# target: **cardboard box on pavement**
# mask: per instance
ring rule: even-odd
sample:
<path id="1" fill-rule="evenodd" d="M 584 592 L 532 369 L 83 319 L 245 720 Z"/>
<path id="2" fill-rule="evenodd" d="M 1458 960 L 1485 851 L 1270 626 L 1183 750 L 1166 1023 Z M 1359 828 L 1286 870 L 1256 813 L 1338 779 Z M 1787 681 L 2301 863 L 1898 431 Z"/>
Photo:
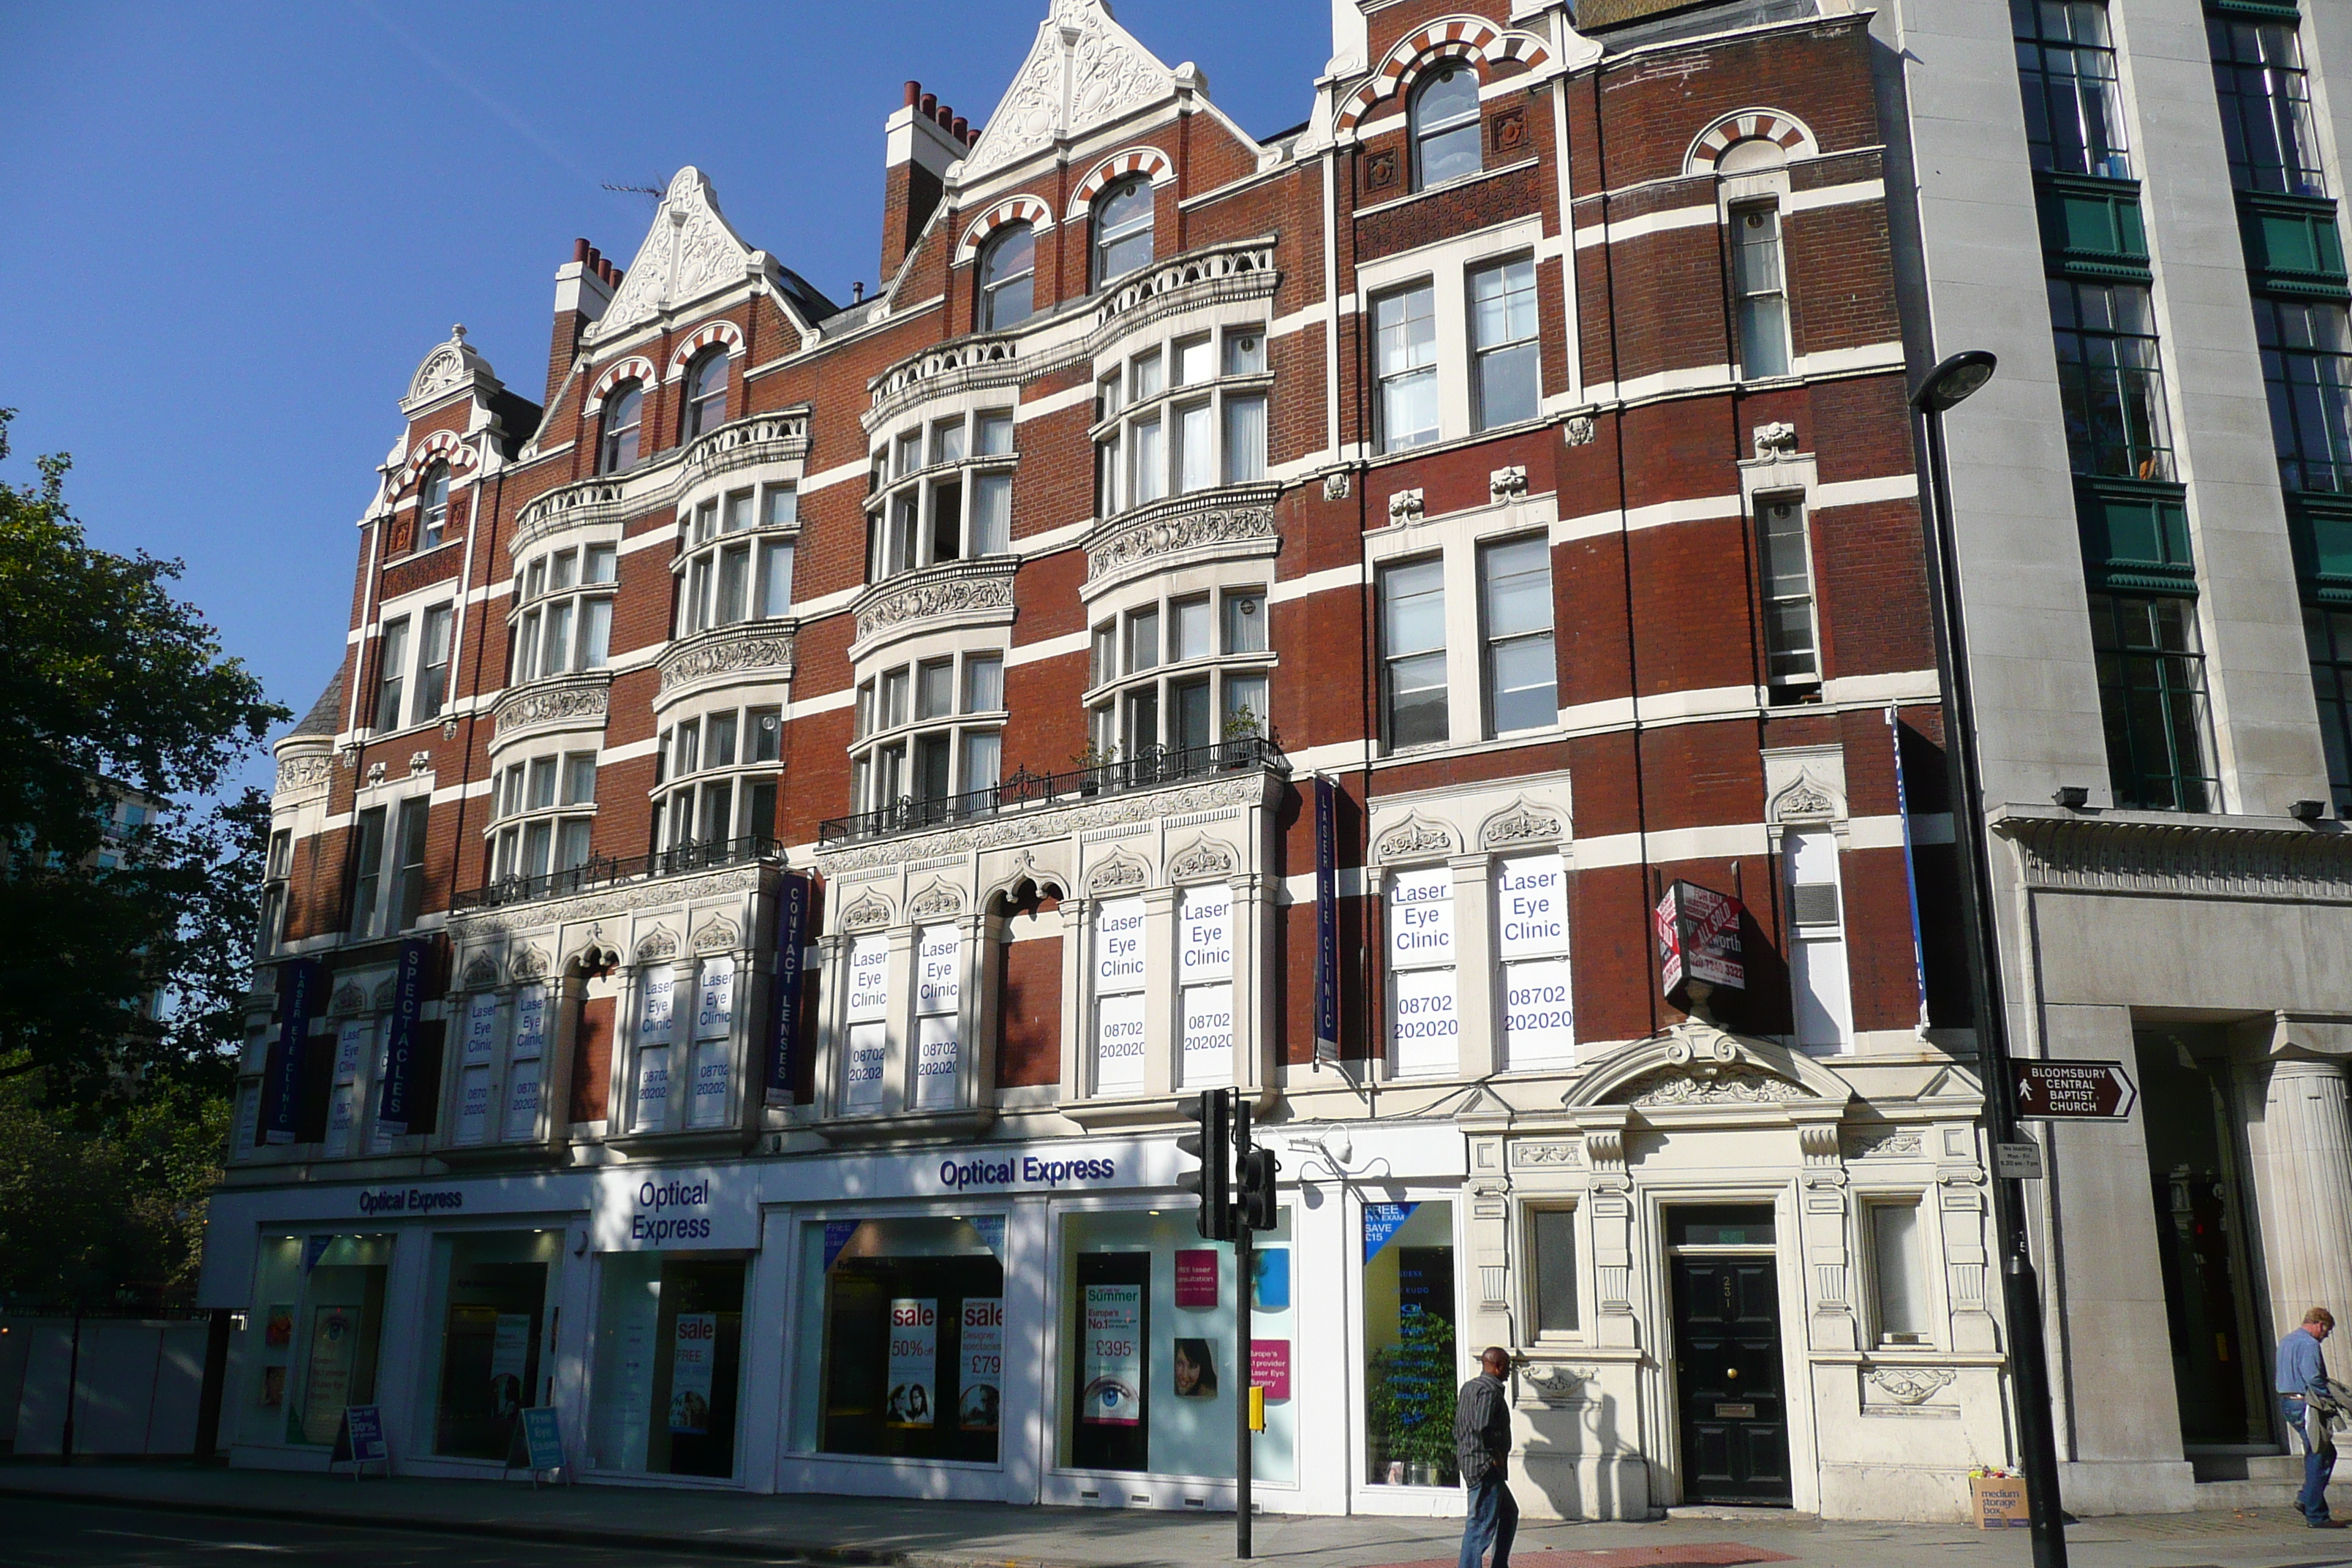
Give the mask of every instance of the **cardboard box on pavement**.
<path id="1" fill-rule="evenodd" d="M 1986 1530 L 2030 1526 L 2024 1481 L 2021 1478 L 1981 1477 L 1970 1478 L 1971 1496 L 1979 1528 Z"/>

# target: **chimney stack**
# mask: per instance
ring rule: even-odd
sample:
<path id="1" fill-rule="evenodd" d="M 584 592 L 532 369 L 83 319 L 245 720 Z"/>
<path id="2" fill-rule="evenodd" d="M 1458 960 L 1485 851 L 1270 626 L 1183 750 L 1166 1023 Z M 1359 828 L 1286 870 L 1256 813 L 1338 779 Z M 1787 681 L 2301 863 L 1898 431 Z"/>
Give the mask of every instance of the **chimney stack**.
<path id="1" fill-rule="evenodd" d="M 905 82 L 902 107 L 886 122 L 886 185 L 880 288 L 887 289 L 943 196 L 945 170 L 968 153 L 967 123 L 916 80 Z"/>
<path id="2" fill-rule="evenodd" d="M 617 276 L 611 265 L 585 237 L 575 238 L 572 259 L 558 269 L 554 316 L 545 402 L 550 406 L 576 357 L 581 337 L 587 326 L 601 318 L 612 299 Z"/>

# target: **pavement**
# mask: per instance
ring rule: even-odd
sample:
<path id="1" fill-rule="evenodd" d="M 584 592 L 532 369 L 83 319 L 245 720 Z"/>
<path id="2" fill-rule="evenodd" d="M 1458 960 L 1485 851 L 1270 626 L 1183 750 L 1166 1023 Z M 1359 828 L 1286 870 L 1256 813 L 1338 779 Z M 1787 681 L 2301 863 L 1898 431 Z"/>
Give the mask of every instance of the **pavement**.
<path id="1" fill-rule="evenodd" d="M 1071 1509 L 617 1486 L 530 1487 L 528 1482 L 336 1477 L 156 1462 L 21 1460 L 0 1461 L 0 1562 L 9 1558 L 10 1516 L 79 1501 L 112 1508 L 118 1523 L 149 1514 L 415 1534 L 643 1554 L 645 1561 L 712 1558 L 888 1568 L 1162 1568 L 1233 1561 L 1233 1517 L 1139 1510 Z M 2026 1531 L 1982 1531 L 1962 1526 L 1832 1521 L 1771 1510 L 1674 1510 L 1664 1521 L 1641 1523 L 1524 1521 L 1512 1559 L 1517 1568 L 1726 1568 L 1747 1563 L 1793 1563 L 1814 1568 L 2024 1568 L 2032 1560 Z M 2079 1568 L 2352 1568 L 2352 1531 L 2314 1531 L 2284 1508 L 2084 1520 L 2066 1531 L 2071 1558 Z M 1255 1557 L 1286 1568 L 1453 1568 L 1461 1526 L 1454 1521 L 1259 1514 L 1254 1522 Z"/>

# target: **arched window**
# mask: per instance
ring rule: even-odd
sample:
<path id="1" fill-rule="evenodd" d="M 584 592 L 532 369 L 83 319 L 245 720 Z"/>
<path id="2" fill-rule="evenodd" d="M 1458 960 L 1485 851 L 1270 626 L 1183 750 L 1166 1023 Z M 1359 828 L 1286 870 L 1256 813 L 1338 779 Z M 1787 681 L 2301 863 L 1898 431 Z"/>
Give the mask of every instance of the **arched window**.
<path id="1" fill-rule="evenodd" d="M 1034 240 L 1032 226 L 1024 223 L 1007 226 L 991 238 L 982 258 L 980 272 L 982 330 L 996 330 L 1013 326 L 1031 317 L 1034 308 Z"/>
<path id="2" fill-rule="evenodd" d="M 640 457 L 644 396 L 642 385 L 631 382 L 609 395 L 604 402 L 599 473 L 624 472 L 635 467 Z"/>
<path id="3" fill-rule="evenodd" d="M 1094 237 L 1093 255 L 1094 286 L 1098 289 L 1150 262 L 1153 256 L 1154 196 L 1149 177 L 1138 174 L 1117 183 L 1097 198 L 1093 213 Z"/>
<path id="4" fill-rule="evenodd" d="M 728 416 L 728 353 L 724 348 L 712 348 L 694 362 L 687 375 L 685 437 L 689 440 L 725 423 Z"/>
<path id="5" fill-rule="evenodd" d="M 433 549 L 442 542 L 447 521 L 449 496 L 449 470 L 446 463 L 436 463 L 428 470 L 420 488 L 419 516 L 419 549 Z"/>
<path id="6" fill-rule="evenodd" d="M 1410 118 L 1414 148 L 1416 185 L 1423 188 L 1476 173 L 1482 168 L 1478 74 L 1468 63 L 1454 59 L 1433 68 L 1414 89 Z"/>

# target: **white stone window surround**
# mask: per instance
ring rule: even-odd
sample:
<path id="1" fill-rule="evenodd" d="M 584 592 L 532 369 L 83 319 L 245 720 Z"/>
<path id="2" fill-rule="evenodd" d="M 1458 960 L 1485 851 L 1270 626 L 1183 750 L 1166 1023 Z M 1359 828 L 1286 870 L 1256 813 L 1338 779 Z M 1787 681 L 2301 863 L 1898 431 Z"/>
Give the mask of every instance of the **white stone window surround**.
<path id="1" fill-rule="evenodd" d="M 373 742 L 385 737 L 433 728 L 458 715 L 461 706 L 456 700 L 461 639 L 466 632 L 466 606 L 458 601 L 469 599 L 460 578 L 456 574 L 430 584 L 376 603 L 370 624 L 362 628 L 360 656 L 370 675 L 358 711 L 358 731 Z M 423 669 L 425 616 L 429 610 L 446 607 L 452 610 L 449 636 L 449 664 L 440 711 L 426 719 L 412 720 Z M 383 671 L 376 666 L 387 626 L 404 619 L 407 624 L 403 658 L 402 723 L 381 731 L 373 726 Z"/>
<path id="2" fill-rule="evenodd" d="M 1592 1223 L 1581 1189 L 1551 1190 L 1524 1185 L 1514 1193 L 1507 1258 L 1517 1299 L 1514 1305 L 1526 1341 L 1535 1346 L 1567 1348 L 1591 1344 L 1593 1339 Z M 1542 1265 L 1537 1251 L 1537 1215 L 1570 1215 L 1574 1250 L 1570 1263 L 1575 1323 L 1570 1331 L 1544 1330 L 1540 1326 Z M 1506 1160 L 1519 1146 L 1517 1139 L 1504 1143 Z M 1527 1183 L 1525 1167 L 1519 1168 L 1518 1182 Z M 1580 1176 L 1585 1169 L 1580 1163 L 1572 1169 Z"/>
<path id="3" fill-rule="evenodd" d="M 727 791 L 729 831 L 719 837 L 730 841 L 751 836 L 742 831 L 751 805 L 751 788 L 764 783 L 782 788 L 783 732 L 790 710 L 778 688 L 765 690 L 756 688 L 699 693 L 692 703 L 663 713 L 653 743 L 656 779 L 647 791 L 657 840 L 664 850 L 705 841 L 699 810 L 690 804 L 700 800 L 707 785 L 719 785 Z M 711 721 L 731 719 L 735 724 L 731 760 L 716 762 Z M 694 726 L 696 760 L 693 768 L 681 773 L 673 752 L 682 728 Z M 755 761 L 758 726 L 773 720 L 775 756 Z M 684 833 L 676 831 L 672 803 L 682 796 L 690 799 Z"/>
<path id="4" fill-rule="evenodd" d="M 1259 1026 L 1270 960 L 1265 952 L 1273 910 L 1271 880 L 1249 868 L 1248 824 L 1229 821 L 1168 829 L 1158 836 L 1103 842 L 1087 847 L 1093 891 L 1064 900 L 1066 1001 L 1063 1094 L 1065 1103 L 1164 1099 L 1181 1090 L 1185 986 L 1181 971 L 1181 921 L 1186 892 L 1221 882 L 1231 889 L 1232 1082 L 1247 1091 L 1263 1082 L 1265 1039 Z M 1105 1094 L 1097 1089 L 1097 1036 L 1099 1005 L 1109 994 L 1139 996 L 1146 1047 L 1140 1087 Z M 1142 903 L 1144 976 L 1139 991 L 1108 992 L 1097 983 L 1097 927 L 1105 906 L 1132 900 Z M 1139 864 L 1151 850 L 1155 837 L 1176 847 L 1171 864 L 1180 876 L 1165 879 Z M 1189 860 L 1199 869 L 1183 876 Z M 1141 872 L 1130 881 L 1129 866 Z"/>
<path id="5" fill-rule="evenodd" d="M 1825 687 L 1828 654 L 1821 606 L 1818 542 L 1821 513 L 1815 496 L 1821 489 L 1815 453 L 1790 448 L 1787 444 L 1802 441 L 1806 433 L 1800 429 L 1780 447 L 1765 446 L 1767 433 L 1777 434 L 1769 425 L 1751 430 L 1751 447 L 1758 455 L 1738 460 L 1741 512 L 1746 520 L 1748 549 L 1755 554 L 1761 594 L 1763 506 L 1773 501 L 1794 500 L 1801 506 L 1815 671 L 1814 681 L 1790 684 Z M 1758 650 L 1766 657 L 1755 699 L 1759 706 L 1772 703 L 1774 693 L 1769 671 L 1769 644 Z M 1759 637 L 1768 636 L 1759 622 Z"/>
<path id="6" fill-rule="evenodd" d="M 1487 742 L 1484 633 L 1478 571 L 1481 546 L 1528 536 L 1547 536 L 1556 517 L 1555 496 L 1549 495 L 1454 513 L 1434 520 L 1414 515 L 1364 534 L 1364 546 L 1374 588 L 1376 618 L 1381 612 L 1377 599 L 1382 567 L 1433 558 L 1444 559 L 1447 656 L 1447 741 L 1443 744 L 1392 751 L 1382 739 L 1377 747 L 1383 756 L 1421 756 Z M 1513 731 L 1494 739 L 1517 743 L 1561 733 L 1561 721 Z M 1558 659 L 1559 597 L 1556 577 L 1553 594 L 1555 656 Z M 1385 686 L 1381 698 L 1385 731 Z"/>
<path id="7" fill-rule="evenodd" d="M 1395 873 L 1445 870 L 1451 877 L 1454 1016 L 1458 1021 L 1458 1068 L 1453 1075 L 1399 1074 L 1392 1026 L 1394 966 L 1386 933 L 1381 950 L 1383 1047 L 1375 1059 L 1382 1080 L 1429 1083 L 1486 1079 L 1508 1071 L 1505 1045 L 1501 912 L 1496 895 L 1496 869 L 1506 861 L 1557 853 L 1562 861 L 1564 895 L 1572 895 L 1575 868 L 1570 774 L 1559 772 L 1459 787 L 1376 796 L 1363 886 L 1381 900 L 1383 922 L 1388 919 L 1387 901 Z M 1573 1064 L 1544 1064 L 1516 1070 L 1533 1075 L 1575 1071 Z M 1573 922 L 1559 951 L 1573 964 L 1575 948 Z"/>
<path id="8" fill-rule="evenodd" d="M 1851 983 L 1851 939 L 1848 933 L 1843 862 L 1852 837 L 1843 744 L 1834 743 L 1765 750 L 1764 753 L 1767 842 L 1776 866 L 1774 896 L 1780 905 L 1782 940 L 1791 969 L 1792 1009 L 1801 1005 L 1795 990 L 1806 984 L 1798 946 L 1805 942 L 1822 949 L 1818 956 L 1826 962 L 1834 947 L 1837 973 L 1822 977 L 1832 988 L 1832 999 L 1843 998 L 1844 1037 L 1834 1049 L 1810 1048 L 1812 1055 L 1847 1056 L 1856 1052 L 1859 1036 L 1853 1021 Z M 1836 928 L 1801 928 L 1796 921 L 1789 876 L 1790 834 L 1823 831 L 1837 853 L 1839 919 Z M 1791 1048 L 1801 1048 L 1798 1034 L 1782 1037 Z M 1906 1034 L 1903 1038 L 1916 1049 L 1917 1041 Z"/>
<path id="9" fill-rule="evenodd" d="M 1104 345 L 1094 356 L 1094 401 L 1088 435 L 1097 456 L 1096 517 L 1105 520 L 1181 496 L 1262 480 L 1272 467 L 1274 374 L 1265 300 L 1250 300 L 1202 307 L 1158 317 L 1134 312 L 1144 319 Z M 1261 449 L 1256 479 L 1231 476 L 1226 406 L 1234 398 L 1261 399 Z M 1178 411 L 1200 406 L 1207 403 L 1211 456 L 1206 459 L 1204 483 L 1181 489 L 1182 459 L 1177 435 Z M 1156 423 L 1159 431 L 1160 487 L 1157 495 L 1137 501 L 1134 427 Z M 1210 362 L 1206 377 L 1177 382 L 1179 345 L 1206 340 Z M 1260 370 L 1227 373 L 1229 342 L 1255 337 Z M 1160 389 L 1138 396 L 1138 364 L 1158 355 Z M 1117 453 L 1116 479 L 1107 486 L 1101 477 L 1107 447 Z M 1106 393 L 1117 386 L 1115 406 Z"/>
<path id="10" fill-rule="evenodd" d="M 508 608 L 509 658 L 505 684 L 509 689 L 535 680 L 612 668 L 611 607 L 617 597 L 618 560 L 623 551 L 620 524 L 606 524 L 575 530 L 548 540 L 516 563 Z M 568 614 L 570 632 L 562 671 L 549 671 L 544 624 L 551 612 Z M 590 601 L 602 600 L 607 618 L 603 657 L 593 664 L 586 662 L 593 654 L 586 628 Z M 593 553 L 611 550 L 609 573 L 601 582 L 585 581 Z M 561 589 L 549 586 L 558 576 L 560 557 L 571 556 L 571 584 Z"/>
<path id="11" fill-rule="evenodd" d="M 1089 658 L 1092 637 L 1104 627 L 1111 627 L 1118 669 L 1098 683 L 1089 664 L 1089 685 L 1081 698 L 1088 716 L 1088 741 L 1099 751 L 1108 749 L 1095 716 L 1108 710 L 1112 735 L 1118 738 L 1128 693 L 1145 686 L 1160 686 L 1160 733 L 1172 733 L 1173 712 L 1169 685 L 1206 678 L 1212 688 L 1211 742 L 1222 741 L 1227 714 L 1226 693 L 1228 680 L 1264 679 L 1270 704 L 1273 680 L 1281 662 L 1268 629 L 1262 650 L 1230 654 L 1224 651 L 1227 596 L 1253 592 L 1262 596 L 1258 615 L 1270 620 L 1273 572 L 1268 559 L 1245 559 L 1198 564 L 1128 581 L 1089 601 Z M 1168 657 L 1174 605 L 1206 597 L 1209 605 L 1211 653 L 1179 662 Z M 1157 608 L 1160 617 L 1160 659 L 1149 668 L 1129 668 L 1128 626 L 1134 611 Z M 1259 733 L 1271 733 L 1270 712 L 1259 711 Z"/>
<path id="12" fill-rule="evenodd" d="M 1749 377 L 1742 362 L 1733 367 L 1735 377 L 1743 384 L 1776 385 L 1801 378 L 1795 295 L 1797 281 L 1789 266 L 1787 223 L 1793 205 L 1788 171 L 1784 163 L 1746 168 L 1718 174 L 1716 184 L 1716 208 L 1726 268 L 1722 285 L 1727 310 L 1736 309 L 1730 258 L 1739 211 L 1768 207 L 1773 211 L 1780 262 L 1789 373 L 1783 376 Z M 1726 163 L 1739 161 L 1750 149 L 1769 147 L 1778 154 L 1777 145 L 1759 138 L 1737 143 L 1724 155 Z M 1735 354 L 1745 355 L 1735 327 L 1732 336 Z"/>
<path id="13" fill-rule="evenodd" d="M 987 733 L 1003 734 L 1009 718 L 1006 671 L 1010 664 L 1005 629 L 1000 626 L 955 627 L 889 643 L 882 652 L 869 653 L 854 667 L 850 705 L 852 713 L 850 809 L 854 814 L 884 808 L 912 790 L 903 789 L 887 800 L 866 798 L 877 784 L 875 760 L 887 748 L 904 749 L 902 783 L 912 784 L 912 763 L 919 737 L 946 734 L 950 747 L 950 796 L 986 787 L 1027 763 L 1033 772 L 1053 772 L 1059 763 L 1053 759 L 1006 759 L 1000 744 L 997 779 L 974 783 L 965 779 L 965 736 Z M 998 660 L 998 703 L 987 709 L 968 708 L 968 669 L 975 658 Z M 919 683 L 923 668 L 945 661 L 950 668 L 948 710 L 919 717 Z M 898 723 L 882 723 L 886 682 L 900 671 L 907 680 L 905 718 Z"/>
<path id="14" fill-rule="evenodd" d="M 868 473 L 874 477 L 866 500 L 866 586 L 947 560 L 983 558 L 973 547 L 980 480 L 994 477 L 1012 482 L 1020 455 L 1018 387 L 1003 386 L 964 392 L 922 402 L 895 412 L 887 424 L 869 429 Z M 951 482 L 959 486 L 961 554 L 941 558 L 933 553 L 934 505 L 940 485 Z M 904 498 L 914 501 L 914 554 L 895 565 L 887 542 L 877 546 L 876 536 L 892 529 Z M 1008 421 L 1010 449 L 991 455 L 979 452 L 982 419 L 998 416 Z M 935 458 L 942 428 L 961 427 L 964 455 L 952 460 Z M 902 442 L 912 437 L 916 457 L 913 467 L 903 466 L 898 455 Z M 988 554 L 1017 553 L 1011 545 L 1011 497 L 1007 494 L 1004 524 L 1006 551 Z"/>
<path id="15" fill-rule="evenodd" d="M 1558 298 L 1559 270 L 1554 265 L 1561 249 L 1557 240 L 1547 243 L 1540 216 L 1529 216 L 1383 258 L 1358 268 L 1354 307 L 1368 343 L 1373 331 L 1373 300 L 1425 281 L 1433 288 L 1440 427 L 1435 440 L 1418 447 L 1383 452 L 1376 437 L 1353 444 L 1354 456 L 1397 458 L 1472 437 L 1486 437 L 1524 426 L 1505 426 L 1481 431 L 1475 425 L 1468 275 L 1481 266 L 1531 253 L 1536 262 L 1539 312 L 1544 294 Z M 1541 406 L 1549 412 L 1561 389 L 1549 387 Z"/>
<path id="16" fill-rule="evenodd" d="M 1945 1228 L 1938 1205 L 1939 1190 L 1932 1184 L 1858 1175 L 1850 1188 L 1853 1230 L 1849 1250 L 1859 1265 L 1853 1291 L 1859 1336 L 1864 1350 L 1898 1354 L 1938 1351 L 1949 1347 L 1952 1341 L 1946 1263 Z M 1881 1259 L 1872 1209 L 1888 1206 L 1916 1207 L 1916 1273 L 1911 1284 L 1919 1308 L 1921 1339 L 1916 1342 L 1890 1342 L 1881 1320 Z"/>
<path id="17" fill-rule="evenodd" d="M 434 1142 L 436 1147 L 488 1148 L 540 1142 L 548 1125 L 546 1102 L 560 985 L 546 980 L 510 981 L 502 978 L 452 993 L 448 1008 L 448 1028 L 444 1058 L 448 1098 Z M 487 1095 L 487 1110 L 478 1129 L 469 1130 L 465 1120 L 467 1094 L 477 1087 Z M 519 1086 L 530 1093 L 526 1110 L 518 1115 L 511 1092 Z M 520 1027 L 526 1007 L 536 1013 L 536 1033 Z"/>
<path id="18" fill-rule="evenodd" d="M 793 616 L 793 563 L 787 559 L 782 574 L 784 605 L 772 612 L 767 606 L 770 551 L 777 547 L 793 552 L 803 532 L 796 485 L 790 481 L 753 482 L 740 475 L 728 475 L 735 483 L 714 484 L 677 512 L 677 552 L 669 566 L 675 583 L 672 640 L 703 630 L 753 621 L 787 619 Z M 739 548 L 745 551 L 743 605 L 730 616 L 723 602 L 721 552 Z M 770 521 L 780 496 L 788 516 L 782 521 Z"/>
<path id="19" fill-rule="evenodd" d="M 954 884 L 952 871 L 940 876 L 917 872 L 918 889 L 910 899 L 894 900 L 898 877 L 835 884 L 842 921 L 818 942 L 826 997 L 816 1073 L 820 1116 L 825 1119 L 882 1117 L 970 1110 L 993 1091 L 987 1068 L 993 1058 L 993 1040 L 982 1038 L 993 1013 L 994 986 L 989 962 L 999 944 L 991 939 L 991 919 Z M 928 1019 L 952 1019 L 956 1060 L 952 1097 L 925 1096 L 921 1083 Z M 849 1093 L 852 1029 L 860 1026 L 878 1027 L 883 1037 L 882 1079 L 877 1094 L 861 1104 Z M 848 965 L 862 944 L 877 945 L 887 954 L 879 1011 L 853 1014 Z M 951 1009 L 928 1004 L 920 980 L 926 942 L 939 943 L 952 932 L 955 999 Z"/>

